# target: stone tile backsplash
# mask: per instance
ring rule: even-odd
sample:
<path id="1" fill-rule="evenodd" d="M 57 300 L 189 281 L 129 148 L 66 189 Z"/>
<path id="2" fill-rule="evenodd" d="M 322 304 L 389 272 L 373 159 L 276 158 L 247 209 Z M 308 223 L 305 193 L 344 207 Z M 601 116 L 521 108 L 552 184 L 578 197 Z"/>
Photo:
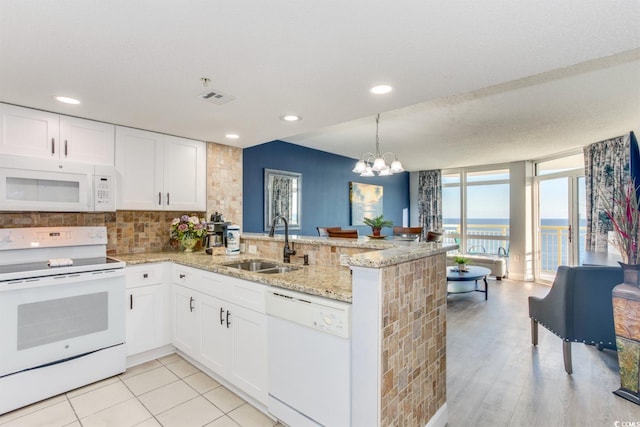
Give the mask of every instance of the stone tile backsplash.
<path id="1" fill-rule="evenodd" d="M 107 226 L 108 242 L 107 250 L 108 254 L 113 255 L 117 253 L 126 254 L 161 251 L 170 248 L 170 224 L 173 218 L 185 214 L 194 214 L 200 217 L 204 217 L 204 212 L 137 211 L 119 211 L 103 213 L 62 213 L 40 212 L 0 212 L 0 228 L 34 227 L 89 226 Z"/>

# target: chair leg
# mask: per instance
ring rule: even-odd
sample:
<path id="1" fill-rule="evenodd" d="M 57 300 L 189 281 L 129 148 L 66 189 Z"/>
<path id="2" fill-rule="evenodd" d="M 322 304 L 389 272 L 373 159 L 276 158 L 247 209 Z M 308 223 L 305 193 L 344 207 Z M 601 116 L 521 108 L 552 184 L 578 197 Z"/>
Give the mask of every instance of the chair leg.
<path id="1" fill-rule="evenodd" d="M 571 343 L 572 342 L 563 340 L 563 355 L 565 371 L 569 374 L 572 374 L 572 366 L 571 347 Z"/>
<path id="2" fill-rule="evenodd" d="M 538 323 L 535 319 L 531 319 L 531 335 L 532 345 L 536 346 L 537 344 L 538 346 Z"/>

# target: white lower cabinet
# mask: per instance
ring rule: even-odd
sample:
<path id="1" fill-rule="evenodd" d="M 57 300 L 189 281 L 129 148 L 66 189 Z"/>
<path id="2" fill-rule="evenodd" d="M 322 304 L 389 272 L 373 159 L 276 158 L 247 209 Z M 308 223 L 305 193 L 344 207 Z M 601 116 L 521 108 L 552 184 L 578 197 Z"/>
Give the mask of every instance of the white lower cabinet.
<path id="1" fill-rule="evenodd" d="M 167 283 L 164 282 L 164 272 L 165 264 L 148 264 L 140 266 L 126 267 L 127 304 L 126 317 L 126 347 L 128 356 L 159 348 L 170 343 L 169 324 L 169 319 L 167 307 L 168 301 Z"/>
<path id="2" fill-rule="evenodd" d="M 267 324 L 266 315 L 232 304 L 231 309 L 232 314 L 229 341 L 231 357 L 229 372 L 232 381 L 240 388 L 265 404 L 268 398 L 267 381 Z"/>
<path id="3" fill-rule="evenodd" d="M 202 324 L 201 341 L 202 345 L 201 354 L 204 363 L 214 371 L 226 377 L 225 372 L 231 361 L 231 353 L 228 347 L 228 341 L 229 329 L 231 322 L 231 313 L 226 306 L 229 306 L 224 301 L 209 296 L 202 299 L 201 311 L 202 317 L 201 326 Z"/>
<path id="4" fill-rule="evenodd" d="M 267 325 L 265 312 L 264 285 L 237 279 L 184 266 L 174 266 L 172 290 L 173 318 L 172 341 L 175 346 L 189 356 L 198 361 L 258 401 L 266 405 L 267 401 Z"/>
<path id="5" fill-rule="evenodd" d="M 200 294 L 182 286 L 172 284 L 172 318 L 172 343 L 175 347 L 198 360 L 200 360 L 200 331 L 199 327 L 200 323 L 200 307 L 201 301 Z"/>

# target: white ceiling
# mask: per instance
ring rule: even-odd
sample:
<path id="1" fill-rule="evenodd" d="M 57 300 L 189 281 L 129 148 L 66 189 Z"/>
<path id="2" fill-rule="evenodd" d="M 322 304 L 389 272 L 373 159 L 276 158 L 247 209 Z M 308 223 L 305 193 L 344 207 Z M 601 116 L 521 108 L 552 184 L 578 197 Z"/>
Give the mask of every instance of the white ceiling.
<path id="1" fill-rule="evenodd" d="M 0 5 L 0 101 L 245 148 L 278 139 L 354 158 L 375 148 L 375 116 L 379 111 L 381 150 L 395 151 L 408 170 L 478 165 L 536 158 L 569 150 L 640 129 L 640 2 L 636 0 L 546 0 L 532 1 L 330 0 L 320 1 L 268 0 L 225 1 L 219 0 L 1 0 Z M 219 107 L 196 98 L 208 89 L 217 89 L 236 98 Z M 378 97 L 367 93 L 372 85 L 386 82 L 394 87 L 393 93 Z M 58 94 L 81 98 L 80 106 L 61 105 L 51 98 Z M 294 123 L 281 122 L 280 116 L 290 113 L 300 114 L 304 120 Z M 231 131 L 241 136 L 233 142 L 224 137 Z M 212 79 L 205 89 L 200 77 Z"/>

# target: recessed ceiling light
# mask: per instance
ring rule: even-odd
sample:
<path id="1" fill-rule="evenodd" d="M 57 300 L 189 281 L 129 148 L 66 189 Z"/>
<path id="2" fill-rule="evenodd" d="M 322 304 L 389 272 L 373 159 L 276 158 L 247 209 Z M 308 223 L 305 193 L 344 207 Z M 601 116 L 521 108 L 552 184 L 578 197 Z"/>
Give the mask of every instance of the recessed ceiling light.
<path id="1" fill-rule="evenodd" d="M 281 119 L 285 121 L 292 122 L 298 121 L 302 119 L 300 116 L 294 115 L 286 115 L 281 117 Z"/>
<path id="2" fill-rule="evenodd" d="M 75 105 L 80 104 L 80 100 L 74 98 L 63 96 L 54 96 L 54 100 L 55 99 L 58 101 L 63 103 Z"/>
<path id="3" fill-rule="evenodd" d="M 387 85 L 376 85 L 378 86 L 374 86 L 368 91 L 373 94 L 386 94 L 392 91 L 393 89 L 391 86 Z"/>
<path id="4" fill-rule="evenodd" d="M 226 138 L 231 139 L 238 139 L 239 137 L 239 135 L 234 133 L 229 133 L 225 135 Z"/>

